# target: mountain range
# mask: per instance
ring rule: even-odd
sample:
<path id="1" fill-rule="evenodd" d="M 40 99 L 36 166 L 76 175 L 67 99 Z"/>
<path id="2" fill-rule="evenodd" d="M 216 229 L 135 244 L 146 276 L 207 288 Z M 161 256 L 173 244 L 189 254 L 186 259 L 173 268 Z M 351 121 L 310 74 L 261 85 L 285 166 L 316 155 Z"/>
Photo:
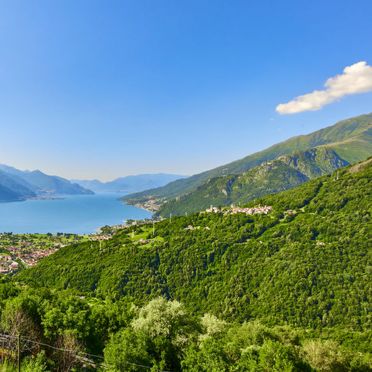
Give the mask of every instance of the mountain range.
<path id="1" fill-rule="evenodd" d="M 157 174 L 146 174 L 132 175 L 118 178 L 112 181 L 106 182 L 102 182 L 98 180 L 71 180 L 78 184 L 95 192 L 115 192 L 127 194 L 129 193 L 138 192 L 145 190 L 150 189 L 157 187 L 161 187 L 175 180 L 185 178 L 185 176 L 170 174 L 159 173 Z"/>
<path id="2" fill-rule="evenodd" d="M 312 178 L 329 173 L 343 166 L 365 159 L 372 154 L 372 114 L 367 114 L 338 122 L 334 125 L 306 135 L 297 136 L 236 161 L 205 172 L 172 182 L 165 186 L 126 196 L 124 200 L 130 204 L 141 205 L 149 205 L 149 200 L 159 215 L 180 214 L 204 209 L 210 205 L 227 205 L 233 203 L 241 203 L 260 196 L 291 188 Z"/>
<path id="3" fill-rule="evenodd" d="M 29 171 L 23 171 L 7 165 L 0 164 L 0 202 L 19 201 L 25 200 L 31 198 L 46 197 L 50 197 L 58 195 L 67 195 L 90 194 L 105 192 L 116 192 L 124 194 L 143 191 L 151 188 L 163 186 L 173 181 L 185 177 L 180 175 L 158 173 L 160 174 L 144 174 L 121 177 L 109 182 L 102 182 L 98 180 L 69 180 L 61 177 L 48 175 L 39 170 Z"/>
<path id="4" fill-rule="evenodd" d="M 42 197 L 50 197 L 58 195 L 68 195 L 89 194 L 93 194 L 93 192 L 79 185 L 61 177 L 48 175 L 39 170 L 29 171 L 24 171 L 5 165 L 0 164 L 0 202 L 21 201 L 31 198 Z"/>

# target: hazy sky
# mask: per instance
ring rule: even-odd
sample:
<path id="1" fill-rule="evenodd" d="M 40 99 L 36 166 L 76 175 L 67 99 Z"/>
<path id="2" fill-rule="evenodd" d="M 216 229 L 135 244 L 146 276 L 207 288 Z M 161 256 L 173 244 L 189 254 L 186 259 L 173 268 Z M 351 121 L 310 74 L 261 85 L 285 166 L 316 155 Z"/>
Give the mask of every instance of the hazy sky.
<path id="1" fill-rule="evenodd" d="M 368 91 L 372 53 L 371 1 L 322 0 L 318 1 L 158 0 L 107 1 L 5 0 L 0 2 L 0 162 L 24 169 L 38 169 L 70 178 L 92 178 L 109 179 L 123 175 L 150 172 L 196 173 L 239 158 L 294 135 L 307 133 L 331 124 L 340 119 L 372 111 L 372 93 Z M 367 62 L 351 69 L 346 67 L 362 61 Z M 360 84 L 354 86 L 355 73 Z"/>

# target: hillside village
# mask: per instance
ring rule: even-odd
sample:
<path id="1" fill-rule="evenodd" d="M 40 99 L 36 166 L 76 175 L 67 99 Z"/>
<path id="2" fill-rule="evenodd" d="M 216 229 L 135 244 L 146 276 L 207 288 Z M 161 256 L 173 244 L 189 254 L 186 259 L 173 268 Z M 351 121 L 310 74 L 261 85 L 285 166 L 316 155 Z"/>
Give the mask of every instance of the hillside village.
<path id="1" fill-rule="evenodd" d="M 267 214 L 272 211 L 272 207 L 264 205 L 265 206 L 257 206 L 248 208 L 238 207 L 232 205 L 230 208 L 220 208 L 211 206 L 211 207 L 205 210 L 206 213 L 222 213 L 226 215 L 229 214 L 235 214 L 242 213 L 248 215 L 263 214 Z"/>
<path id="2" fill-rule="evenodd" d="M 124 224 L 109 226 L 103 226 L 95 233 L 87 235 L 83 235 L 64 233 L 50 234 L 24 234 L 0 233 L 0 274 L 11 274 L 17 272 L 22 268 L 33 267 L 42 259 L 49 256 L 65 246 L 86 241 L 106 241 L 111 239 L 115 233 L 125 228 L 132 226 L 141 226 L 155 223 L 158 220 L 129 220 Z"/>
<path id="3" fill-rule="evenodd" d="M 0 274 L 10 274 L 15 272 L 24 267 L 31 267 L 36 265 L 41 259 L 54 253 L 67 245 L 81 242 L 87 239 L 87 237 L 80 235 L 59 233 L 54 235 L 52 234 L 22 234 L 0 233 Z"/>

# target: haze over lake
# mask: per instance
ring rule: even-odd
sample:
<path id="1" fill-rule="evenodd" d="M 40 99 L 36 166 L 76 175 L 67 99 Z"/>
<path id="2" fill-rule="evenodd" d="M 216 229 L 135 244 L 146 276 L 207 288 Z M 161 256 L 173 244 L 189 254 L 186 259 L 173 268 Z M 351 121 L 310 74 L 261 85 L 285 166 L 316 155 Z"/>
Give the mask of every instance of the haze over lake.
<path id="1" fill-rule="evenodd" d="M 151 213 L 145 210 L 124 204 L 119 200 L 120 194 L 114 193 L 106 194 L 69 196 L 64 196 L 63 199 L 47 200 L 29 200 L 21 202 L 4 203 L 0 203 L 0 232 L 27 233 L 55 233 L 59 232 L 85 234 L 94 232 L 100 227 L 106 225 L 113 225 L 122 223 L 128 219 L 141 219 L 151 217 Z"/>

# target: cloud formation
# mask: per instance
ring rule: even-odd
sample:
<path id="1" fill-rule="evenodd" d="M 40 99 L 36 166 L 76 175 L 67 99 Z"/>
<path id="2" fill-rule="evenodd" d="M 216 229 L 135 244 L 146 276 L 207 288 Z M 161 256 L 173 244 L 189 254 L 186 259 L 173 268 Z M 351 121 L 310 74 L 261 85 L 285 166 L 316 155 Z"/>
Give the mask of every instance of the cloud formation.
<path id="1" fill-rule="evenodd" d="M 281 114 L 292 114 L 307 111 L 313 111 L 318 110 L 327 105 L 340 99 L 344 96 L 372 91 L 372 67 L 368 65 L 366 61 L 361 61 L 352 65 L 345 67 L 342 74 L 329 78 L 325 83 L 325 89 L 321 90 L 316 90 L 307 94 L 299 96 L 288 102 L 280 104 L 276 107 L 276 111 Z"/>

